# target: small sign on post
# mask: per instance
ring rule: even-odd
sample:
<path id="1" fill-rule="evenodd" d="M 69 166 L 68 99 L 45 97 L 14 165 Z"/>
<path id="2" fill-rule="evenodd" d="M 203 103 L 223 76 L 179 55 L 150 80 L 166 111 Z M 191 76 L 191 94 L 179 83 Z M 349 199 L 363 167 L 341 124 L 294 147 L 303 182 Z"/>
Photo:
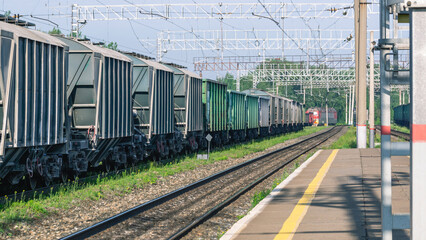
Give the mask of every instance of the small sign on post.
<path id="1" fill-rule="evenodd" d="M 209 159 L 210 148 L 210 144 L 212 139 L 212 137 L 209 133 L 206 137 L 206 139 L 208 142 L 208 148 L 207 159 Z"/>
<path id="2" fill-rule="evenodd" d="M 210 149 L 210 145 L 211 141 L 213 138 L 209 133 L 206 137 L 206 139 L 208 142 L 208 150 L 207 155 L 205 154 L 197 154 L 197 159 L 202 160 L 208 160 L 209 158 Z"/>

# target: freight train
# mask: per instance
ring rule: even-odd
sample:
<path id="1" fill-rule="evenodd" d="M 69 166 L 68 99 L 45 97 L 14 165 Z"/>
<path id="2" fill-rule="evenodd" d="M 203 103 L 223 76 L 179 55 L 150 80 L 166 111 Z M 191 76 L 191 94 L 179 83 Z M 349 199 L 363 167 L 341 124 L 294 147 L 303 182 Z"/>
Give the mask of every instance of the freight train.
<path id="1" fill-rule="evenodd" d="M 326 116 L 326 109 L 324 108 L 320 108 L 316 107 L 314 108 L 309 108 L 305 113 L 306 122 L 310 125 L 316 126 L 320 125 L 324 125 L 327 121 Z M 331 125 L 336 125 L 337 123 L 337 111 L 333 108 L 328 108 L 328 124 Z"/>
<path id="2" fill-rule="evenodd" d="M 139 163 L 148 157 L 156 160 L 207 147 L 206 135 L 211 134 L 213 146 L 221 146 L 230 142 L 238 142 L 263 136 L 299 130 L 303 128 L 303 107 L 298 102 L 257 90 L 243 92 L 229 91 L 226 84 L 211 80 L 203 79 L 187 70 L 149 60 L 138 54 L 120 52 L 105 48 L 87 41 L 80 41 L 60 36 L 55 36 L 0 21 L 0 75 L 2 79 L 0 86 L 1 139 L 0 144 L 0 177 L 8 186 L 27 182 L 32 189 L 41 184 L 48 185 L 55 180 L 65 181 L 93 169 L 114 170 Z"/>
<path id="3" fill-rule="evenodd" d="M 399 125 L 402 126 L 406 126 L 404 127 L 410 128 L 410 104 L 404 104 L 406 105 L 401 105 L 394 108 L 394 122 Z"/>

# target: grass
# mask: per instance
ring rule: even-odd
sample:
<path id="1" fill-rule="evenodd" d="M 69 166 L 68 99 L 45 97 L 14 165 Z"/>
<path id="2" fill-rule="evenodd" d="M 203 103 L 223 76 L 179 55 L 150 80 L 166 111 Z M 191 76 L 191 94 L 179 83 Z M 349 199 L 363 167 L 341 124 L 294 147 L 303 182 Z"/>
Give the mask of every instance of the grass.
<path id="1" fill-rule="evenodd" d="M 328 147 L 325 149 L 344 149 L 355 148 L 357 147 L 356 136 L 356 128 L 354 127 L 349 127 L 348 131 L 338 139 L 338 140 Z"/>
<path id="2" fill-rule="evenodd" d="M 261 140 L 257 140 L 247 143 L 236 145 L 222 149 L 212 151 L 208 160 L 197 160 L 195 155 L 187 156 L 168 161 L 160 162 L 149 162 L 142 165 L 136 170 L 131 172 L 126 172 L 107 178 L 99 178 L 94 182 L 80 185 L 75 182 L 63 187 L 59 191 L 52 193 L 35 193 L 31 199 L 24 200 L 8 199 L 5 204 L 0 206 L 0 231 L 4 234 L 12 234 L 9 230 L 9 226 L 22 222 L 29 222 L 48 215 L 63 212 L 68 209 L 73 208 L 88 201 L 97 201 L 99 199 L 125 195 L 150 184 L 156 183 L 161 178 L 176 174 L 185 171 L 192 170 L 200 166 L 205 165 L 224 160 L 240 158 L 252 153 L 262 151 L 277 144 L 287 140 L 314 133 L 326 127 L 308 127 L 301 131 L 297 132 Z"/>
<path id="3" fill-rule="evenodd" d="M 391 129 L 406 133 L 410 133 L 410 129 L 406 127 L 397 125 L 396 124 L 392 124 L 391 127 Z"/>

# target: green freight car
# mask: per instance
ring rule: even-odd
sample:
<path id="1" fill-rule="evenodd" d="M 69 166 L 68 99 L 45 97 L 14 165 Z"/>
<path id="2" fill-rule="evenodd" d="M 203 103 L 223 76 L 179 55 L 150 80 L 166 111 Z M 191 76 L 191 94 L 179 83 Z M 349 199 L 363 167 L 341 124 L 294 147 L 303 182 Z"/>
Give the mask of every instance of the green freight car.
<path id="1" fill-rule="evenodd" d="M 259 123 L 260 125 L 259 118 L 259 114 L 260 116 L 259 109 L 260 101 L 259 96 L 247 95 L 246 96 L 246 102 L 247 110 L 246 114 L 247 120 L 246 118 L 247 126 L 247 131 L 246 135 L 248 139 L 251 139 L 256 138 L 259 134 Z"/>
<path id="2" fill-rule="evenodd" d="M 233 142 L 239 142 L 245 139 L 245 133 L 247 122 L 246 94 L 240 92 L 232 91 L 228 91 L 227 95 L 228 127 L 230 137 Z"/>
<path id="3" fill-rule="evenodd" d="M 203 101 L 204 125 L 205 135 L 211 134 L 213 138 L 212 142 L 216 145 L 220 145 L 224 144 L 228 142 L 227 125 L 227 104 L 226 100 L 227 90 L 227 85 L 213 80 L 203 79 Z"/>
<path id="4" fill-rule="evenodd" d="M 394 122 L 399 125 L 401 126 L 410 127 L 410 104 L 405 104 L 407 105 L 401 105 L 394 108 Z"/>

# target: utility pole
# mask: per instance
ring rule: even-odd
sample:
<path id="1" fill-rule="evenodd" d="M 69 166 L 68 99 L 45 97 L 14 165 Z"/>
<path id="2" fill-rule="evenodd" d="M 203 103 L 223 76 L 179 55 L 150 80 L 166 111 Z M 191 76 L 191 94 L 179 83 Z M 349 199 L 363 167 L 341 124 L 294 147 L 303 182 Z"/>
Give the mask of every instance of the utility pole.
<path id="1" fill-rule="evenodd" d="M 356 94 L 355 90 L 355 86 L 352 86 L 352 93 L 351 112 L 350 114 L 351 118 L 351 125 L 354 125 L 354 115 L 355 99 L 355 94 Z"/>
<path id="2" fill-rule="evenodd" d="M 356 44 L 356 58 L 355 60 L 357 64 L 355 69 L 356 75 L 356 82 L 357 90 L 356 88 L 357 99 L 356 103 L 357 119 L 357 148 L 366 148 L 367 139 L 366 132 L 366 53 L 367 45 L 366 47 L 367 37 L 366 35 L 367 31 L 367 2 L 364 0 L 355 0 L 355 26 L 356 34 L 355 32 Z"/>
<path id="3" fill-rule="evenodd" d="M 369 122 L 370 134 L 370 138 L 369 142 L 370 142 L 369 146 L 370 148 L 374 148 L 375 130 L 374 117 L 374 113 L 375 109 L 374 102 L 374 44 L 375 46 L 374 38 L 374 34 L 372 30 L 370 33 L 370 71 L 369 76 L 370 74 L 369 93 Z"/>
<path id="4" fill-rule="evenodd" d="M 405 102 L 405 91 L 402 91 L 402 103 L 404 106 Z"/>
<path id="5" fill-rule="evenodd" d="M 284 35 L 284 31 L 282 31 L 282 60 L 285 65 L 285 61 L 284 58 L 285 60 L 284 50 L 285 46 L 284 37 L 285 37 Z M 282 29 L 284 29 L 284 16 L 280 17 L 282 18 Z"/>
<path id="6" fill-rule="evenodd" d="M 348 106 L 348 124 L 351 125 L 352 125 L 351 119 L 352 107 L 351 109 L 352 105 L 352 86 L 349 86 L 349 97 L 348 101 L 349 105 Z"/>
<path id="7" fill-rule="evenodd" d="M 305 96 L 305 88 L 303 88 L 303 105 L 305 105 L 305 99 L 306 101 Z"/>
<path id="8" fill-rule="evenodd" d="M 237 68 L 237 72 L 236 87 L 236 91 L 240 91 L 240 74 L 239 65 Z"/>
<path id="9" fill-rule="evenodd" d="M 330 125 L 328 123 L 329 116 L 328 115 L 328 100 L 326 97 L 326 126 Z"/>
<path id="10" fill-rule="evenodd" d="M 400 88 L 399 90 L 399 105 L 403 104 L 402 103 L 402 99 L 401 97 L 402 93 L 401 95 L 402 90 Z"/>
<path id="11" fill-rule="evenodd" d="M 348 93 L 345 93 L 345 123 L 348 124 Z"/>

